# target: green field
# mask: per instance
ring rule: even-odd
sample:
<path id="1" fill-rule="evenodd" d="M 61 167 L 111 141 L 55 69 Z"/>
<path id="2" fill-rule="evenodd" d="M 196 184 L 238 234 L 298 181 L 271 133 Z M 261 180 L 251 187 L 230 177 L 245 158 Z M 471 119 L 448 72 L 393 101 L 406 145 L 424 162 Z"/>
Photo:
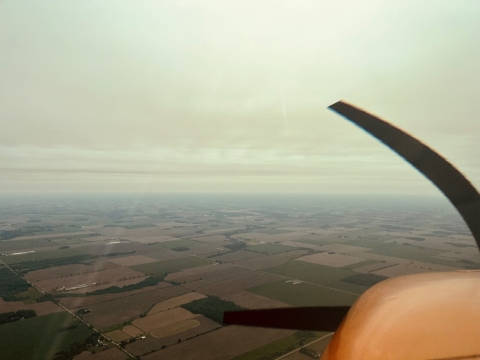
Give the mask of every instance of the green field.
<path id="1" fill-rule="evenodd" d="M 348 277 L 341 280 L 344 282 L 363 286 L 370 287 L 382 281 L 387 279 L 387 277 L 379 275 L 367 273 L 358 273 Z"/>
<path id="2" fill-rule="evenodd" d="M 286 263 L 277 267 L 266 269 L 265 271 L 272 273 L 289 277 L 300 280 L 311 282 L 317 284 L 323 285 L 340 280 L 343 278 L 356 274 L 355 272 L 349 269 L 341 268 L 336 268 L 295 260 L 291 260 Z"/>
<path id="3" fill-rule="evenodd" d="M 247 250 L 269 254 L 269 255 L 286 252 L 291 251 L 299 249 L 298 248 L 291 246 L 280 244 L 272 243 L 268 243 L 270 244 L 264 244 L 252 246 L 250 246 L 243 249 Z"/>
<path id="4" fill-rule="evenodd" d="M 0 354 L 3 359 L 23 359 L 36 360 L 51 359 L 55 353 L 61 350 L 69 350 L 71 346 L 74 342 L 82 342 L 94 332 L 88 328 L 85 324 L 75 318 L 67 312 L 61 312 L 28 319 L 11 323 L 0 325 Z M 79 325 L 71 330 L 57 331 L 71 325 Z"/>
<path id="5" fill-rule="evenodd" d="M 318 338 L 330 334 L 327 332 L 297 332 L 297 333 L 276 341 L 233 358 L 232 360 L 272 360 L 297 348 L 308 342 L 310 342 Z M 299 333 L 307 334 L 311 336 L 298 336 Z"/>
<path id="6" fill-rule="evenodd" d="M 167 249 L 171 249 L 179 247 L 183 247 L 192 248 L 200 245 L 204 245 L 205 244 L 194 240 L 185 239 L 181 239 L 179 240 L 175 240 L 156 243 L 156 244 L 152 245 L 152 251 L 156 251 L 154 250 L 159 247 L 162 248 Z"/>
<path id="7" fill-rule="evenodd" d="M 23 262 L 41 260 L 62 258 L 71 256 L 82 255 L 83 253 L 76 251 L 72 249 L 57 249 L 59 250 L 46 251 L 42 251 L 20 255 L 0 256 L 0 260 L 1 260 L 7 264 L 14 264 Z"/>
<path id="8" fill-rule="evenodd" d="M 247 291 L 295 306 L 340 306 L 351 305 L 358 297 L 358 296 L 335 290 L 306 283 L 301 283 L 294 285 L 291 282 L 287 283 L 283 280 L 247 289 Z"/>
<path id="9" fill-rule="evenodd" d="M 332 288 L 349 292 L 360 295 L 364 293 L 365 291 L 369 289 L 369 287 L 368 286 L 360 285 L 342 281 L 338 281 L 325 285 Z"/>
<path id="10" fill-rule="evenodd" d="M 130 268 L 141 272 L 147 275 L 160 276 L 165 276 L 165 274 L 170 273 L 177 272 L 184 269 L 192 268 L 205 265 L 213 264 L 214 261 L 207 259 L 191 256 L 193 257 L 187 257 L 156 262 L 132 266 Z"/>
<path id="11" fill-rule="evenodd" d="M 348 265 L 341 267 L 344 269 L 351 269 L 351 270 L 366 266 L 376 264 L 380 262 L 381 261 L 375 260 L 366 260 L 361 262 Z"/>

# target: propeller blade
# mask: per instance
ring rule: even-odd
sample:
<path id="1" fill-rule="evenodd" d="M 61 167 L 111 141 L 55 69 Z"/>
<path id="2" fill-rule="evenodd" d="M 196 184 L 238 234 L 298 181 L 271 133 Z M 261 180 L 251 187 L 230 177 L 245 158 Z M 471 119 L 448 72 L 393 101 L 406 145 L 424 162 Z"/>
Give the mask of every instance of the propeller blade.
<path id="1" fill-rule="evenodd" d="M 302 307 L 280 308 L 252 310 L 225 312 L 223 321 L 225 324 L 249 326 L 273 328 L 318 331 L 330 331 L 334 332 L 338 327 L 349 310 L 350 306 L 337 306 L 335 307 Z"/>
<path id="2" fill-rule="evenodd" d="M 375 137 L 395 151 L 431 181 L 451 202 L 460 214 L 470 229 L 480 251 L 480 196 L 478 192 L 473 186 L 454 166 L 433 150 L 405 132 L 387 122 L 342 101 L 340 101 L 328 107 L 332 110 L 345 117 Z"/>

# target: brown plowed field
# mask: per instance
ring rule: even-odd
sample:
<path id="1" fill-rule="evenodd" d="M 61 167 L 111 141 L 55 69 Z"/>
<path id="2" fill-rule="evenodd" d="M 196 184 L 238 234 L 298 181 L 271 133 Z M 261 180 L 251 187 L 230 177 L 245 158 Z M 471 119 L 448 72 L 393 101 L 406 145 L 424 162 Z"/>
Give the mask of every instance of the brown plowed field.
<path id="1" fill-rule="evenodd" d="M 78 264 L 73 264 L 49 268 L 30 272 L 25 276 L 26 279 L 32 282 L 49 280 L 63 277 L 67 277 L 73 274 L 75 275 L 79 273 L 81 274 L 88 273 L 97 273 L 97 272 L 115 268 L 119 266 L 108 261 L 98 261 L 90 265 Z"/>
<path id="2" fill-rule="evenodd" d="M 64 311 L 61 307 L 52 302 L 48 301 L 37 303 L 29 304 L 25 304 L 21 301 L 16 301 L 12 302 L 8 301 L 4 301 L 1 297 L 0 299 L 0 313 L 11 312 L 15 312 L 19 310 L 34 310 L 38 316 Z"/>
<path id="3" fill-rule="evenodd" d="M 140 335 L 141 335 L 145 332 L 143 332 L 139 329 L 134 326 L 130 325 L 126 325 L 128 326 L 123 327 L 122 331 L 128 335 L 132 336 L 132 337 Z"/>
<path id="4" fill-rule="evenodd" d="M 115 347 L 110 348 L 104 351 L 97 352 L 96 354 L 91 354 L 90 352 L 86 351 L 74 357 L 74 360 L 125 360 L 129 357 L 124 352 Z"/>
<path id="5" fill-rule="evenodd" d="M 123 266 L 132 266 L 147 263 L 154 262 L 158 260 L 142 255 L 134 255 L 132 256 L 122 257 L 109 260 L 113 263 Z"/>
<path id="6" fill-rule="evenodd" d="M 83 297 L 72 297 L 60 298 L 60 303 L 64 306 L 70 309 L 89 306 L 93 304 L 99 303 L 116 299 L 133 295 L 173 286 L 170 283 L 162 282 L 157 285 L 143 288 L 127 292 L 119 293 L 112 293 L 108 294 L 98 295 Z"/>
<path id="7" fill-rule="evenodd" d="M 195 317 L 195 315 L 188 311 L 182 308 L 175 308 L 137 319 L 132 322 L 132 325 L 147 333 L 158 328 L 174 324 L 175 323 Z"/>
<path id="8" fill-rule="evenodd" d="M 162 338 L 170 336 L 189 330 L 193 329 L 199 326 L 200 322 L 196 320 L 192 319 L 188 319 L 183 321 L 182 321 L 160 328 L 154 330 L 150 332 L 150 335 L 157 338 Z"/>
<path id="9" fill-rule="evenodd" d="M 189 291 L 179 286 L 172 286 L 164 288 L 146 292 L 95 304 L 88 307 L 92 312 L 84 315 L 84 319 L 88 322 L 92 323 L 97 328 L 103 328 L 125 322 L 148 311 L 156 303 L 174 297 L 179 296 Z"/>
<path id="10" fill-rule="evenodd" d="M 230 264 L 217 264 L 219 265 L 209 264 L 211 265 L 206 265 L 193 268 L 185 269 L 181 271 L 175 273 L 169 274 L 165 279 L 169 281 L 173 280 L 177 281 L 179 279 L 187 279 L 188 276 L 195 276 L 192 279 L 197 275 L 203 274 L 222 269 L 226 269 L 234 266 Z"/>
<path id="11" fill-rule="evenodd" d="M 137 283 L 141 281 L 145 278 L 144 274 L 129 268 L 114 264 L 108 263 L 82 267 L 76 266 L 77 272 L 72 271 L 69 273 L 65 270 L 73 265 L 62 266 L 59 273 L 67 273 L 68 275 L 62 277 L 54 272 L 57 268 L 46 269 L 30 272 L 25 275 L 26 279 L 34 284 L 43 291 L 50 291 L 64 286 L 67 288 L 82 284 L 88 285 L 88 287 L 74 292 L 82 292 L 92 291 L 112 286 L 122 286 Z M 92 284 L 97 282 L 97 286 Z"/>
<path id="12" fill-rule="evenodd" d="M 160 312 L 171 309 L 190 302 L 195 300 L 205 298 L 205 295 L 196 292 L 192 292 L 184 295 L 166 300 L 161 302 L 157 304 L 149 311 L 147 315 L 151 315 Z"/>
<path id="13" fill-rule="evenodd" d="M 122 341 L 130 338 L 130 336 L 120 330 L 117 330 L 110 332 L 104 334 L 111 339 L 116 342 L 120 342 Z"/>
<path id="14" fill-rule="evenodd" d="M 197 289 L 196 291 L 208 295 L 212 295 L 220 297 L 228 296 L 251 287 L 257 286 L 283 279 L 282 277 L 273 274 L 256 272 L 252 272 L 222 281 L 211 284 Z"/>
<path id="15" fill-rule="evenodd" d="M 240 306 L 250 309 L 273 308 L 290 307 L 291 305 L 275 300 L 248 292 L 244 291 L 241 291 L 237 293 L 229 296 L 224 297 L 225 300 L 231 301 L 235 303 Z"/>
<path id="16" fill-rule="evenodd" d="M 266 329 L 246 327 L 228 326 L 164 349 L 147 355 L 141 359 L 148 360 L 158 359 L 181 360 L 209 360 L 213 359 L 220 360 L 226 360 L 257 348 L 279 339 L 289 336 L 294 332 L 290 330 Z"/>
<path id="17" fill-rule="evenodd" d="M 238 276 L 252 272 L 251 270 L 241 267 L 233 266 L 226 268 L 224 267 L 217 270 L 216 266 L 212 268 L 212 271 L 207 272 L 196 275 L 190 275 L 183 277 L 179 277 L 174 280 L 178 282 L 181 282 L 183 286 L 193 290 L 214 283 L 231 278 L 234 278 Z"/>
<path id="18" fill-rule="evenodd" d="M 219 324 L 203 316 L 196 315 L 192 320 L 200 321 L 200 325 L 192 329 L 173 335 L 161 338 L 148 337 L 145 339 L 140 340 L 126 346 L 126 349 L 135 355 L 142 355 L 157 350 L 161 349 L 162 346 L 167 346 L 177 344 L 179 339 L 182 341 L 203 334 L 221 327 Z"/>

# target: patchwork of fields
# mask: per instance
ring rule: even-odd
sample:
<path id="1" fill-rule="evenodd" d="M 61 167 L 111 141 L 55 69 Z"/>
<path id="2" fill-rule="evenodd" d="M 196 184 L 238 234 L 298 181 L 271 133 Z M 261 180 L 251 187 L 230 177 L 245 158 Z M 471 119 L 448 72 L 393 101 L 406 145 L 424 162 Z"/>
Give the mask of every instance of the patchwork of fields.
<path id="1" fill-rule="evenodd" d="M 272 359 L 300 347 L 300 338 L 318 339 L 326 334 L 303 334 L 288 330 L 249 328 L 223 325 L 222 316 L 225 309 L 254 309 L 299 306 L 345 306 L 353 304 L 363 292 L 385 279 L 405 274 L 480 268 L 480 257 L 463 225 L 444 208 L 428 208 L 435 213 L 417 210 L 397 212 L 393 209 L 378 212 L 377 208 L 345 207 L 338 205 L 312 205 L 305 211 L 299 203 L 296 211 L 277 205 L 249 209 L 250 205 L 212 208 L 202 204 L 192 207 L 153 204 L 139 206 L 133 213 L 119 204 L 114 207 L 93 206 L 89 211 L 98 215 L 77 215 L 83 211 L 73 206 L 59 213 L 54 206 L 48 216 L 25 209 L 7 219 L 10 225 L 0 224 L 0 230 L 9 239 L 0 240 L 0 313 L 23 310 L 35 310 L 36 317 L 0 325 L 1 344 L 0 353 L 12 358 L 22 358 L 34 352 L 37 359 L 52 357 L 59 350 L 70 351 L 93 333 L 92 326 L 108 337 L 100 344 L 88 344 L 74 360 L 105 359 L 128 359 L 126 351 L 143 359 Z M 295 351 L 285 360 L 309 360 L 307 355 Z M 328 343 L 329 336 L 311 346 L 320 353 Z M 329 206 L 337 207 L 335 215 L 329 213 Z M 65 231 L 68 226 L 79 231 Z"/>

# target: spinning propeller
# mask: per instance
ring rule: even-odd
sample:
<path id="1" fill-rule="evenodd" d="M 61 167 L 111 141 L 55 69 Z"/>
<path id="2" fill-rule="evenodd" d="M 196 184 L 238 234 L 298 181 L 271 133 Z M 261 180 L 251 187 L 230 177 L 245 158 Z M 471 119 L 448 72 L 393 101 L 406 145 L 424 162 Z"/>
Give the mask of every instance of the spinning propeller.
<path id="1" fill-rule="evenodd" d="M 480 196 L 478 192 L 473 186 L 454 166 L 433 150 L 405 132 L 387 122 L 342 101 L 340 101 L 328 107 L 332 110 L 348 119 L 378 139 L 402 157 L 431 181 L 450 201 L 460 214 L 470 229 L 480 250 Z M 342 322 L 349 310 L 349 306 L 341 306 L 331 307 L 324 306 L 320 307 L 305 307 L 283 308 L 237 311 L 225 312 L 223 322 L 226 324 L 273 328 L 334 332 Z"/>

